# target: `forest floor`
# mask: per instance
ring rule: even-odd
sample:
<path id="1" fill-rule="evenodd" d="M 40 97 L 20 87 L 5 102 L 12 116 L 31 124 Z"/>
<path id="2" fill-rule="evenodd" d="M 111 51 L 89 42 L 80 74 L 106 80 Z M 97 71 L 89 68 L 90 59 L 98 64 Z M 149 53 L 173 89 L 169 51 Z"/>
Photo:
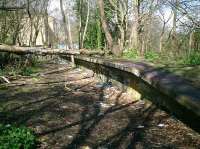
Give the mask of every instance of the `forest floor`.
<path id="1" fill-rule="evenodd" d="M 39 139 L 38 148 L 43 149 L 49 148 L 52 149 L 62 148 L 73 149 L 79 148 L 86 149 L 94 148 L 105 149 L 109 148 L 114 149 L 137 148 L 135 149 L 162 148 L 184 148 L 186 149 L 199 148 L 200 144 L 200 135 L 186 126 L 174 117 L 161 110 L 154 105 L 148 105 L 143 101 L 134 101 L 126 92 L 111 84 L 105 83 L 97 79 L 91 71 L 80 68 L 73 68 L 67 63 L 50 62 L 40 65 L 41 71 L 34 75 L 27 77 L 23 77 L 12 80 L 10 84 L 0 88 L 0 121 L 8 124 L 24 125 L 34 130 Z"/>

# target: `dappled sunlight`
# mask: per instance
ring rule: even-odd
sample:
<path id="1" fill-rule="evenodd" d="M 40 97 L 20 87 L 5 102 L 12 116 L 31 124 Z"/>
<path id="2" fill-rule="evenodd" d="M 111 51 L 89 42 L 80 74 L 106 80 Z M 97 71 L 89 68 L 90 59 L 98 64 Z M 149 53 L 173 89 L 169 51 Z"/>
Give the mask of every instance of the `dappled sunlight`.
<path id="1" fill-rule="evenodd" d="M 1 122 L 10 124 L 23 125 L 33 129 L 40 142 L 37 148 L 76 148 L 86 146 L 93 148 L 103 147 L 108 148 L 122 148 L 137 147 L 141 146 L 145 147 L 147 144 L 151 147 L 174 147 L 178 144 L 183 145 L 182 140 L 174 139 L 174 130 L 178 131 L 177 137 L 182 138 L 182 134 L 187 138 L 191 138 L 186 134 L 191 133 L 191 130 L 186 127 L 181 123 L 175 120 L 170 116 L 153 105 L 148 105 L 143 101 L 136 101 L 128 95 L 128 92 L 117 87 L 108 82 L 102 82 L 98 79 L 88 70 L 77 68 L 71 68 L 64 71 L 47 74 L 45 76 L 41 75 L 37 77 L 37 82 L 31 82 L 30 78 L 24 79 L 23 77 L 23 85 L 19 85 L 22 79 L 15 80 L 11 86 L 4 92 L 0 94 L 1 99 L 0 101 L 3 106 L 0 110 L 0 116 Z M 59 67 L 63 67 L 58 64 L 56 65 L 46 64 L 46 66 L 52 70 Z M 198 146 L 198 137 L 194 133 L 193 138 L 194 146 Z M 165 146 L 161 145 L 163 144 L 158 145 L 158 142 L 162 142 Z M 16 91 L 11 94 L 9 93 L 12 91 Z M 50 78 L 54 78 L 53 82 Z M 186 142 L 185 146 L 190 142 Z M 165 135 L 167 132 L 168 136 Z"/>

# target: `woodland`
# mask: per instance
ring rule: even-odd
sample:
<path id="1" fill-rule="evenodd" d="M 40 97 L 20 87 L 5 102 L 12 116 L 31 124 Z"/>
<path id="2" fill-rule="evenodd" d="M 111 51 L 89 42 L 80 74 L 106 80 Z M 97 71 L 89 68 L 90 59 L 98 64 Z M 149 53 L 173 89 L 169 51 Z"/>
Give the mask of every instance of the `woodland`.
<path id="1" fill-rule="evenodd" d="M 149 59 L 157 59 L 159 58 L 168 62 L 173 61 L 182 61 L 188 64 L 199 64 L 199 52 L 200 48 L 199 43 L 200 37 L 199 24 L 200 18 L 200 5 L 198 0 L 169 0 L 165 1 L 161 0 L 79 0 L 62 0 L 58 1 L 48 0 L 1 0 L 0 17 L 0 33 L 1 31 L 0 43 L 4 44 L 15 45 L 37 46 L 36 41 L 41 31 L 43 39 L 41 45 L 46 46 L 56 47 L 60 44 L 65 44 L 69 49 L 80 48 L 78 49 L 104 50 L 106 54 L 118 57 L 125 56 L 123 57 L 130 58 L 143 57 Z M 53 30 L 49 27 L 48 22 L 51 15 L 55 20 L 57 29 Z M 23 36 L 27 33 L 27 29 L 31 33 L 25 37 L 28 42 L 24 43 Z M 48 37 L 53 35 L 53 38 Z"/>
<path id="2" fill-rule="evenodd" d="M 145 114 L 145 107 L 141 100 L 132 108 L 132 102 L 124 103 L 125 97 L 121 98 L 121 93 L 109 84 L 98 82 L 90 72 L 69 67 L 69 63 L 54 56 L 39 56 L 32 54 L 16 54 L 14 46 L 20 49 L 45 49 L 50 51 L 80 51 L 87 53 L 95 53 L 93 57 L 112 60 L 124 60 L 130 62 L 145 62 L 165 71 L 175 74 L 187 80 L 196 88 L 200 89 L 200 0 L 0 0 L 0 149 L 9 148 L 13 149 L 54 148 L 77 148 L 86 149 L 102 147 L 109 148 L 139 148 L 143 145 L 144 149 L 150 144 L 149 148 L 167 148 L 186 147 L 199 148 L 200 135 L 178 121 L 171 115 L 157 108 L 153 116 Z M 103 97 L 116 95 L 116 98 L 108 98 L 112 101 L 102 106 L 102 101 L 96 101 L 96 96 Z M 70 87 L 62 83 L 72 82 Z M 142 111 L 138 107 L 144 110 L 142 116 L 138 114 Z M 11 52 L 4 52 L 7 47 Z M 163 123 L 156 122 L 163 118 Z M 100 126 L 100 121 L 107 121 Z M 78 101 L 71 101 L 72 97 Z M 117 104 L 118 100 L 124 104 Z M 156 127 L 154 130 L 150 125 Z M 126 137 L 129 141 L 122 139 Z M 55 64 L 58 60 L 60 64 Z M 119 110 L 119 114 L 114 113 Z M 98 132 L 93 135 L 93 131 Z M 113 115 L 110 119 L 109 114 Z M 79 126 L 80 130 L 75 127 Z M 111 103 L 115 103 L 114 107 Z M 104 113 L 101 113 L 102 108 Z M 70 116 L 77 113 L 75 116 Z"/>

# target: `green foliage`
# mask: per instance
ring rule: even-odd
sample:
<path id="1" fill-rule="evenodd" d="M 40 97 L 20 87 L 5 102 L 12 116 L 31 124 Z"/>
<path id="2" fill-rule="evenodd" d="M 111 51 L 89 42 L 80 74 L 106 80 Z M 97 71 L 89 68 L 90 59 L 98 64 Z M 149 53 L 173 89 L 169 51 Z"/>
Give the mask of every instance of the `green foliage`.
<path id="1" fill-rule="evenodd" d="M 94 11 L 94 15 L 89 19 L 92 21 L 89 21 L 88 27 L 86 35 L 86 38 L 84 42 L 84 48 L 91 49 L 102 49 L 105 45 L 105 36 L 103 31 L 101 27 L 100 17 L 99 15 L 99 11 L 98 9 L 96 10 L 92 10 Z"/>
<path id="2" fill-rule="evenodd" d="M 7 90 L 8 88 L 9 87 L 5 85 L 1 85 L 0 88 L 0 90 Z M 1 107 L 0 105 L 0 109 L 1 111 Z"/>
<path id="3" fill-rule="evenodd" d="M 26 66 L 17 68 L 15 67 L 9 66 L 4 69 L 0 69 L 0 75 L 4 76 L 5 75 L 15 76 L 17 75 L 30 76 L 35 73 L 39 72 L 39 68 L 36 66 Z"/>
<path id="4" fill-rule="evenodd" d="M 14 54 L 0 54 L 0 75 L 5 76 L 9 75 L 10 76 L 15 76 L 19 74 L 22 75 L 29 76 L 34 73 L 37 73 L 39 70 L 39 65 L 38 67 L 39 61 L 34 57 L 26 57 L 18 56 Z"/>
<path id="5" fill-rule="evenodd" d="M 0 76 L 8 75 L 13 76 L 17 76 L 15 75 L 19 74 L 19 69 L 13 69 L 15 68 L 8 66 L 10 67 L 3 68 L 5 69 L 0 69 Z"/>
<path id="6" fill-rule="evenodd" d="M 25 127 L 17 127 L 9 125 L 4 125 L 0 124 L 0 149 L 32 149 L 36 148 L 36 138 L 33 134 L 33 132 L 29 129 Z"/>
<path id="7" fill-rule="evenodd" d="M 115 16 L 115 10 L 113 10 L 111 5 L 109 1 L 110 0 L 104 0 L 104 5 L 105 9 L 104 7 L 106 19 L 110 21 L 107 21 L 110 23 L 114 21 L 112 20 Z M 113 1 L 114 4 L 117 5 L 117 1 Z M 114 23 L 112 23 L 112 25 L 117 25 Z"/>
<path id="8" fill-rule="evenodd" d="M 123 58 L 130 59 L 136 59 L 139 55 L 138 51 L 134 49 L 127 49 L 129 50 L 125 50 L 123 53 Z"/>
<path id="9" fill-rule="evenodd" d="M 22 68 L 19 74 L 23 75 L 24 76 L 31 76 L 33 74 L 38 72 L 38 68 L 34 66 L 30 67 L 26 67 Z"/>
<path id="10" fill-rule="evenodd" d="M 86 38 L 84 42 L 84 48 L 91 49 L 102 49 L 104 46 L 104 36 L 103 32 L 101 28 L 100 21 L 98 20 L 94 21 L 96 22 L 91 22 L 88 27 L 88 32 L 87 30 Z"/>
<path id="11" fill-rule="evenodd" d="M 133 60 L 137 59 L 137 60 L 141 58 L 144 58 L 142 57 L 140 57 L 140 55 L 138 51 L 139 50 L 133 49 L 127 49 L 129 50 L 125 50 L 123 53 L 123 58 L 127 59 L 131 59 Z M 155 61 L 159 60 L 160 56 L 159 53 L 156 52 L 151 50 L 152 51 L 149 51 L 145 52 L 144 57 L 146 59 L 146 60 L 154 62 Z"/>
<path id="12" fill-rule="evenodd" d="M 184 58 L 183 59 L 183 63 L 187 65 L 200 65 L 200 52 L 193 52 Z"/>
<path id="13" fill-rule="evenodd" d="M 146 59 L 150 61 L 154 61 L 159 59 L 159 54 L 157 52 L 153 51 L 149 51 L 145 52 L 145 56 L 144 54 L 145 59 Z"/>
<path id="14" fill-rule="evenodd" d="M 16 44 L 18 35 L 19 35 L 20 31 L 21 30 L 23 26 L 22 23 L 20 23 L 22 19 L 24 14 L 23 11 L 0 11 L 0 35 L 1 33 L 0 39 L 0 43 L 11 44 L 11 45 Z"/>
<path id="15" fill-rule="evenodd" d="M 195 29 L 194 39 L 199 40 L 200 40 L 200 28 L 196 28 L 198 29 Z"/>

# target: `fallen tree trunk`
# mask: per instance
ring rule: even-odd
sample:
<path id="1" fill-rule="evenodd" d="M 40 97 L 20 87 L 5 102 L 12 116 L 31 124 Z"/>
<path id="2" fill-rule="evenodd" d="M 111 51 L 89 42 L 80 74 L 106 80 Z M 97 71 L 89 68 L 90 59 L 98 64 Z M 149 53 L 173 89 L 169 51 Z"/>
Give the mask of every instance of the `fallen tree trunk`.
<path id="1" fill-rule="evenodd" d="M 80 54 L 79 50 L 68 50 L 58 49 L 54 49 L 39 47 L 22 47 L 14 46 L 4 45 L 0 45 L 0 52 L 6 52 L 18 54 L 29 54 L 46 55 L 66 55 L 64 54 L 71 55 Z"/>
<path id="2" fill-rule="evenodd" d="M 0 10 L 7 11 L 14 11 L 21 10 L 25 9 L 25 7 L 0 7 Z"/>
<path id="3" fill-rule="evenodd" d="M 93 56 L 94 55 L 104 56 L 105 54 L 105 52 L 104 51 L 96 50 L 82 49 L 80 49 L 80 54 L 85 55 Z"/>
<path id="4" fill-rule="evenodd" d="M 103 56 L 105 54 L 104 51 L 98 51 L 85 49 L 75 50 L 69 50 L 59 49 L 55 49 L 39 47 L 27 47 L 11 46 L 3 44 L 1 45 L 0 43 L 0 52 L 6 52 L 18 54 L 24 55 L 22 54 L 28 54 L 45 55 L 74 55 L 79 54 L 93 56 L 91 55 L 96 55 Z"/>

